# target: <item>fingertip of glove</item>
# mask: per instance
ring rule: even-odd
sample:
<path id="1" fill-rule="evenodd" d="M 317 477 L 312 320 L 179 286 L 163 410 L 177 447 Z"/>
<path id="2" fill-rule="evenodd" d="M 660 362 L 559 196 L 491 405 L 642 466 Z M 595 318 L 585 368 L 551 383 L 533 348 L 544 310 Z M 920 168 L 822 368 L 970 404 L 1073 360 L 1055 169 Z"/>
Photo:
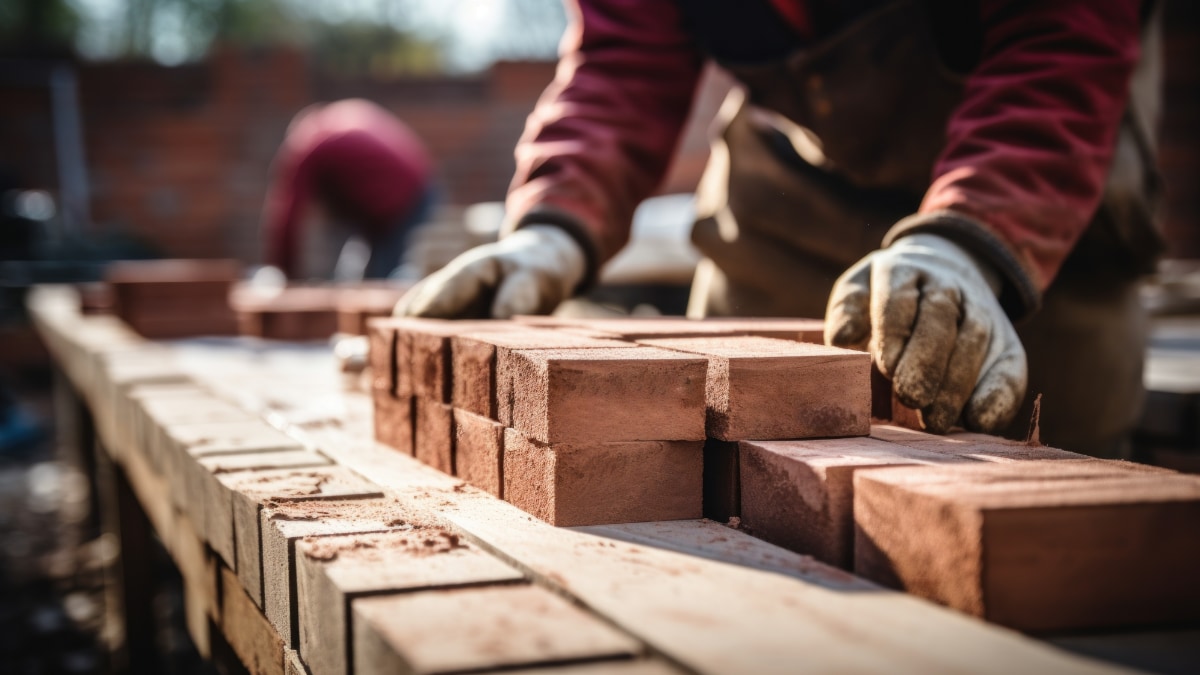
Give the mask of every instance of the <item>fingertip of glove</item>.
<path id="1" fill-rule="evenodd" d="M 828 312 L 823 336 L 825 344 L 835 347 L 865 351 L 869 336 L 869 323 L 847 313 L 838 308 Z"/>
<path id="2" fill-rule="evenodd" d="M 1012 392 L 1004 388 L 999 387 L 972 398 L 968 403 L 963 415 L 965 423 L 968 429 L 982 433 L 996 433 L 1007 427 L 1015 417 L 1019 407 L 1020 402 Z"/>

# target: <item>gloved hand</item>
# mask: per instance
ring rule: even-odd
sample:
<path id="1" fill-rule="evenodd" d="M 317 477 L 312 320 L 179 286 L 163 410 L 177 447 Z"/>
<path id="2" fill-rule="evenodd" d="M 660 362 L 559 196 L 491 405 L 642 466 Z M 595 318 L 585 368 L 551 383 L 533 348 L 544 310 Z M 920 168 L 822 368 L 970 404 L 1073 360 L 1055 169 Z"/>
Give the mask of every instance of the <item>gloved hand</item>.
<path id="1" fill-rule="evenodd" d="M 844 273 L 834 285 L 827 308 L 825 340 L 828 345 L 869 351 L 881 372 L 892 381 L 894 392 L 902 404 L 921 411 L 927 428 L 941 434 L 961 420 L 969 430 L 997 432 L 1010 422 L 1023 401 L 1027 383 L 1026 355 L 1013 326 L 997 300 L 1001 280 L 995 270 L 949 240 L 934 234 L 914 234 L 901 238 L 887 248 L 870 253 Z"/>
<path id="2" fill-rule="evenodd" d="M 394 309 L 394 315 L 442 318 L 461 318 L 482 314 L 497 318 L 508 318 L 517 314 L 548 313 L 574 292 L 586 273 L 586 256 L 579 244 L 564 229 L 551 225 L 529 225 L 494 243 L 479 246 L 458 256 L 443 268 L 422 280 L 400 299 Z"/>

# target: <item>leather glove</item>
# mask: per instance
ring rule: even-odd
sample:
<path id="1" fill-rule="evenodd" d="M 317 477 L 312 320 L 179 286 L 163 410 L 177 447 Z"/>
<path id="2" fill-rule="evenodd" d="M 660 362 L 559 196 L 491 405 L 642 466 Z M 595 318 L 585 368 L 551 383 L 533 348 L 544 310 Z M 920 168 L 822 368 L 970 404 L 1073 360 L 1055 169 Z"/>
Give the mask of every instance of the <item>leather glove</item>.
<path id="1" fill-rule="evenodd" d="M 440 318 L 465 318 L 475 316 L 506 318 L 519 314 L 543 314 L 551 312 L 574 292 L 586 273 L 586 256 L 579 244 L 563 229 L 550 225 L 528 225 L 494 243 L 479 246 L 458 256 L 443 268 L 420 281 L 400 299 L 394 309 L 394 315 Z"/>
<path id="2" fill-rule="evenodd" d="M 843 274 L 834 285 L 827 308 L 825 338 L 828 345 L 869 351 L 881 372 L 892 381 L 894 393 L 903 405 L 921 410 L 927 428 L 942 434 L 961 420 L 968 429 L 995 433 L 1010 423 L 1024 399 L 1027 383 L 1026 355 L 1013 326 L 996 299 L 1001 283 L 997 272 L 948 239 L 932 234 L 915 234 L 900 238 L 889 247 L 867 255 Z"/>

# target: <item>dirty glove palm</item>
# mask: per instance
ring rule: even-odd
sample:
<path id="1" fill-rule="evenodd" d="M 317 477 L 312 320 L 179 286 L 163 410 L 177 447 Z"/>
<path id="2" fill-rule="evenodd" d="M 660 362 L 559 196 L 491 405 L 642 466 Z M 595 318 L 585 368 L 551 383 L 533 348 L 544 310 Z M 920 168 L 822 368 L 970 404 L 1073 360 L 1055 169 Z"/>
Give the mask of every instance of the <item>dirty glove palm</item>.
<path id="1" fill-rule="evenodd" d="M 400 299 L 394 310 L 395 315 L 443 318 L 459 318 L 482 315 L 505 319 L 517 314 L 547 313 L 572 294 L 585 274 L 586 262 L 583 250 L 568 233 L 558 227 L 547 225 L 529 225 L 494 243 L 479 246 L 458 256 L 443 268 L 421 281 Z"/>
<path id="2" fill-rule="evenodd" d="M 1013 327 L 996 298 L 1000 283 L 994 272 L 957 245 L 938 235 L 917 234 L 899 239 L 888 248 L 871 253 L 845 272 L 835 284 L 828 304 L 825 339 L 829 345 L 868 350 L 881 372 L 892 381 L 895 394 L 902 404 L 922 411 L 926 426 L 936 432 L 944 432 L 961 420 L 970 430 L 998 432 L 1011 421 L 1024 398 L 1027 380 L 1025 352 Z"/>

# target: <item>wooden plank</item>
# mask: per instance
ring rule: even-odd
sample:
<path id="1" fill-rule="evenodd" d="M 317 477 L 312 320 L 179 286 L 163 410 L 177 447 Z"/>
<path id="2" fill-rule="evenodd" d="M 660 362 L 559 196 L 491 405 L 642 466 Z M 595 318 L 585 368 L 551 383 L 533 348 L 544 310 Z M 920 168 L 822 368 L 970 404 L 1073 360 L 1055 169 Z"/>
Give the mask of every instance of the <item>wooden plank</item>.
<path id="1" fill-rule="evenodd" d="M 149 445 L 151 465 L 164 474 L 170 487 L 173 503 L 199 523 L 203 523 L 202 516 L 192 511 L 190 507 L 199 507 L 198 503 L 189 503 L 186 483 L 187 473 L 187 463 L 176 457 L 168 459 L 164 453 L 178 451 L 178 447 L 170 447 L 172 436 L 171 430 L 177 427 L 189 427 L 215 425 L 222 427 L 226 425 L 262 424 L 257 418 L 244 410 L 204 392 L 195 396 L 144 397 L 139 402 L 148 426 L 157 430 L 156 436 L 164 441 Z"/>
<path id="2" fill-rule="evenodd" d="M 198 458 L 196 462 L 185 463 L 187 503 L 204 505 L 199 510 L 203 517 L 202 530 L 204 538 L 227 566 L 236 570 L 235 536 L 232 495 L 218 477 L 224 474 L 286 469 L 304 469 L 330 465 L 329 460 L 318 453 L 308 449 L 287 451 L 208 456 Z"/>
<path id="3" fill-rule="evenodd" d="M 345 638 L 350 634 L 350 602 L 356 597 L 403 591 L 521 581 L 524 577 L 511 567 L 474 546 L 461 541 L 457 535 L 435 526 L 415 526 L 408 530 L 374 534 L 318 537 L 302 540 L 296 543 L 297 607 L 299 623 L 299 650 L 313 675 L 342 675 L 355 672 L 351 649 Z"/>
<path id="4" fill-rule="evenodd" d="M 302 538 L 346 534 L 381 532 L 406 528 L 412 512 L 393 500 L 385 499 L 360 499 L 281 502 L 270 505 L 261 511 L 261 545 L 263 606 L 267 617 L 289 647 L 298 647 L 298 623 L 295 566 L 295 542 Z"/>
<path id="5" fill-rule="evenodd" d="M 113 443 L 121 447 L 120 452 L 138 452 L 148 454 L 158 432 L 157 427 L 145 412 L 142 402 L 148 399 L 166 399 L 178 397 L 192 397 L 206 394 L 206 390 L 190 379 L 182 381 L 156 382 L 130 384 L 124 389 L 115 393 L 113 399 Z"/>
<path id="6" fill-rule="evenodd" d="M 1032 671 L 1095 672 L 1095 664 L 1065 656 L 1032 641 L 995 630 L 896 592 L 848 593 L 829 584 L 827 574 L 803 580 L 721 563 L 712 563 L 677 553 L 607 542 L 602 550 L 594 539 L 580 533 L 566 533 L 510 517 L 498 505 L 475 509 L 461 504 L 446 517 L 492 549 L 503 552 L 546 583 L 569 590 L 573 597 L 697 672 L 793 672 L 798 663 L 817 671 L 853 671 L 928 672 L 932 670 L 969 670 L 977 672 L 1012 672 L 1013 667 Z"/>
<path id="7" fill-rule="evenodd" d="M 293 451 L 303 449 L 296 441 L 259 419 L 252 418 L 244 421 L 158 425 L 160 449 L 157 453 L 162 462 L 162 473 L 169 478 L 173 501 L 198 522 L 205 522 L 205 502 L 183 503 L 187 493 L 186 483 L 199 457 L 246 453 L 258 453 L 270 451 Z"/>
<path id="8" fill-rule="evenodd" d="M 687 553 L 629 544 L 546 525 L 479 491 L 463 490 L 460 482 L 366 439 L 343 436 L 334 428 L 307 431 L 304 438 L 343 465 L 368 472 L 410 509 L 443 517 L 474 543 L 500 556 L 547 587 L 558 589 L 651 645 L 654 650 L 699 673 L 791 673 L 799 663 L 816 671 L 878 671 L 901 672 L 960 671 L 1008 673 L 1013 671 L 1079 673 L 1120 672 L 1117 668 L 1062 653 L 1034 640 L 972 620 L 905 594 L 885 591 L 846 592 L 846 573 L 810 560 L 814 568 L 791 575 L 702 558 Z"/>
<path id="9" fill-rule="evenodd" d="M 355 666 L 362 672 L 398 672 L 424 674 L 458 672 L 608 657 L 629 657 L 641 651 L 641 645 L 545 589 L 524 585 L 430 591 L 356 599 L 351 603 Z"/>
<path id="10" fill-rule="evenodd" d="M 220 569 L 221 581 L 221 630 L 230 645 L 251 675 L 281 675 L 285 672 L 284 659 L 284 643 L 262 612 L 245 592 L 233 571 L 222 565 Z"/>
<path id="11" fill-rule="evenodd" d="M 264 505 L 275 507 L 291 502 L 343 498 L 360 498 L 365 499 L 381 497 L 382 493 L 378 487 L 342 467 L 332 466 L 303 469 L 271 470 L 218 474 L 217 479 L 220 488 L 214 500 L 216 517 L 224 518 L 224 503 L 229 502 L 232 515 L 236 570 L 245 588 L 258 605 L 264 606 L 264 593 L 261 515 Z"/>
<path id="12" fill-rule="evenodd" d="M 101 372 L 96 375 L 97 383 L 93 386 L 99 392 L 90 399 L 90 404 L 97 418 L 98 430 L 110 445 L 115 457 L 119 457 L 130 448 L 146 448 L 142 438 L 128 435 L 130 430 L 137 432 L 140 427 L 123 427 L 125 420 L 118 417 L 118 410 L 127 390 L 140 385 L 157 384 L 184 384 L 190 382 L 190 378 L 180 370 L 171 358 L 152 349 L 144 351 L 139 359 L 135 349 L 117 359 L 110 356 L 102 366 L 96 366 Z M 141 412 L 134 414 L 133 420 L 136 426 Z"/>
<path id="13" fill-rule="evenodd" d="M 311 675 L 309 671 L 301 659 L 297 651 L 289 648 L 285 650 L 285 675 Z"/>
<path id="14" fill-rule="evenodd" d="M 719 524 L 707 519 L 701 519 L 577 527 L 572 530 L 599 537 L 686 554 L 691 556 L 789 576 L 810 582 L 816 580 L 832 588 L 836 587 L 848 592 L 880 590 L 877 585 L 862 578 L 820 562 L 809 556 L 798 554 L 728 526 Z"/>
<path id="15" fill-rule="evenodd" d="M 472 543 L 496 554 L 534 578 L 645 640 L 658 652 L 698 672 L 788 672 L 798 663 L 815 670 L 880 670 L 923 673 L 931 670 L 1105 672 L 1097 663 L 1070 657 L 1033 641 L 971 621 L 902 594 L 885 592 L 853 593 L 829 588 L 827 579 L 790 576 L 554 528 L 532 521 L 523 513 L 371 441 L 368 432 L 348 432 L 362 423 L 344 415 L 360 409 L 369 415 L 369 400 L 331 395 L 324 385 L 325 356 L 287 362 L 270 354 L 248 355 L 191 355 L 185 370 L 214 390 L 263 411 L 347 467 L 369 476 L 403 502 L 401 510 L 442 515 Z M 304 418 L 318 419 L 322 408 L 330 408 L 340 424 L 307 427 Z M 293 363 L 307 370 L 303 377 L 294 373 Z"/>
<path id="16" fill-rule="evenodd" d="M 186 517 L 180 516 L 174 522 L 175 529 L 170 535 L 173 540 L 172 557 L 183 580 L 185 591 L 185 616 L 187 628 L 199 652 L 207 658 L 211 653 L 209 629 L 209 618 L 215 619 L 219 616 L 218 603 L 219 599 L 216 562 L 209 553 L 195 528 Z"/>
<path id="17" fill-rule="evenodd" d="M 872 425 L 870 437 L 925 451 L 949 454 L 987 462 L 1008 462 L 1038 460 L 1090 460 L 1088 456 L 1042 445 L 1034 445 L 990 435 L 959 431 L 941 435 L 937 435 L 893 425 L 877 425 Z"/>

